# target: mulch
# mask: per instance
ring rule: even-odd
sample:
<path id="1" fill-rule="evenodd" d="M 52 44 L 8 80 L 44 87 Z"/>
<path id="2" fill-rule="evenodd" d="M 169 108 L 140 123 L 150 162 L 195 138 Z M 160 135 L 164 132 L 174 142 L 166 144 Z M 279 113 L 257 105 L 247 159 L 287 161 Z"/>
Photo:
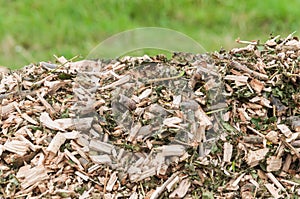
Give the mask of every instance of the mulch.
<path id="1" fill-rule="evenodd" d="M 110 60 L 87 60 L 75 61 L 57 57 L 55 62 L 42 62 L 26 66 L 20 70 L 12 71 L 4 70 L 0 72 L 0 124 L 1 128 L 0 147 L 0 198 L 151 198 L 296 198 L 300 196 L 300 178 L 299 174 L 300 142 L 300 41 L 292 34 L 285 38 L 273 37 L 263 43 L 259 41 L 236 41 L 244 47 L 203 54 L 175 53 L 171 59 L 163 55 L 135 57 L 126 57 Z"/>

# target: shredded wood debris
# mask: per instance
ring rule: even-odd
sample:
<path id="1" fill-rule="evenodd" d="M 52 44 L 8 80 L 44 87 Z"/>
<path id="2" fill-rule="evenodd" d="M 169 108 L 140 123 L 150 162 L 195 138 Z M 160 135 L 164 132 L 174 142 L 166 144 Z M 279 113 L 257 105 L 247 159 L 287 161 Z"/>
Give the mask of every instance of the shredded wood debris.
<path id="1" fill-rule="evenodd" d="M 84 60 L 73 62 L 63 57 L 58 57 L 55 63 L 42 62 L 29 65 L 18 71 L 0 70 L 0 124 L 1 128 L 0 151 L 0 198 L 7 198 L 204 198 L 296 198 L 300 196 L 300 172 L 299 168 L 300 152 L 300 41 L 291 34 L 286 38 L 274 37 L 264 43 L 241 41 L 237 41 L 248 46 L 230 50 L 204 54 L 176 53 L 169 59 L 163 55 L 136 57 L 124 57 L 112 60 Z"/>

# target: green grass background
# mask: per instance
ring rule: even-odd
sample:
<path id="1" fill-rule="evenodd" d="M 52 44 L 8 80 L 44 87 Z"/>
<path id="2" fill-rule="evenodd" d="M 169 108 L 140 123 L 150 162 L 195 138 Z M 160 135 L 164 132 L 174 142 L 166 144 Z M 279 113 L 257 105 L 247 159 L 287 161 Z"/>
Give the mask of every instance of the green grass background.
<path id="1" fill-rule="evenodd" d="M 246 1 L 234 0 L 152 0 L 115 0 L 99 1 L 87 0 L 83 1 L 69 0 L 50 0 L 46 1 L 36 0 L 0 0 L 0 65 L 7 66 L 13 68 L 18 68 L 33 62 L 54 60 L 53 54 L 64 55 L 67 59 L 79 55 L 83 58 L 98 44 L 105 39 L 117 33 L 130 29 L 149 26 L 170 28 L 181 32 L 191 37 L 201 44 L 208 51 L 218 50 L 222 47 L 228 49 L 238 46 L 235 41 L 238 37 L 244 40 L 265 40 L 272 34 L 285 36 L 294 31 L 298 31 L 300 26 L 300 0 L 285 1 L 281 0 L 250 0 Z"/>

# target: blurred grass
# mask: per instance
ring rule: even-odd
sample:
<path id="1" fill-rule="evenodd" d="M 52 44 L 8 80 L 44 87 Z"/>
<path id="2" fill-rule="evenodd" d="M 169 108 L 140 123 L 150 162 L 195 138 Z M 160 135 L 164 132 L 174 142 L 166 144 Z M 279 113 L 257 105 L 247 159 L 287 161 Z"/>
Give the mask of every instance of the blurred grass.
<path id="1" fill-rule="evenodd" d="M 60 55 L 70 58 L 80 54 L 82 59 L 98 44 L 108 37 L 125 30 L 142 27 L 163 27 L 176 30 L 190 36 L 198 42 L 208 51 L 218 50 L 222 47 L 229 49 L 239 45 L 234 42 L 239 37 L 243 40 L 265 40 L 272 34 L 285 36 L 294 31 L 298 31 L 300 23 L 300 1 L 296 0 L 285 1 L 275 0 L 253 0 L 245 1 L 229 0 L 225 1 L 219 0 L 179 0 L 175 1 L 169 0 L 152 1 L 148 0 L 124 0 L 96 1 L 90 0 L 82 1 L 66 0 L 62 1 L 56 0 L 41 1 L 33 0 L 14 1 L 10 0 L 0 0 L 1 5 L 0 10 L 0 65 L 8 66 L 12 68 L 18 68 L 33 62 L 49 60 L 54 60 L 53 54 Z"/>

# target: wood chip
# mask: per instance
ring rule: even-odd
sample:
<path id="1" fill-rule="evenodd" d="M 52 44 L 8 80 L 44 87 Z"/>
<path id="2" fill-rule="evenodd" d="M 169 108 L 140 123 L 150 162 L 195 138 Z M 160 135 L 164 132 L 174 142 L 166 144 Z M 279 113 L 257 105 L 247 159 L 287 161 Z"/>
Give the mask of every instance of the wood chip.
<path id="1" fill-rule="evenodd" d="M 50 129 L 62 131 L 66 131 L 64 129 L 60 127 L 59 123 L 56 122 L 52 120 L 47 112 L 43 112 L 42 114 L 41 112 L 40 121 L 40 122 L 46 127 Z"/>
<path id="2" fill-rule="evenodd" d="M 109 180 L 106 186 L 106 191 L 111 192 L 112 191 L 115 184 L 118 178 L 117 176 L 117 172 L 113 172 L 111 175 Z"/>
<path id="3" fill-rule="evenodd" d="M 52 140 L 46 150 L 54 154 L 56 154 L 59 150 L 62 144 L 64 144 L 66 140 L 65 136 L 61 133 L 57 133 Z"/>
<path id="4" fill-rule="evenodd" d="M 281 169 L 282 163 L 282 159 L 280 158 L 275 157 L 277 156 L 272 156 L 268 158 L 267 161 L 267 170 L 268 172 L 279 171 Z"/>
<path id="5" fill-rule="evenodd" d="M 266 155 L 269 151 L 269 149 L 267 148 L 262 148 L 264 149 L 260 149 L 255 151 L 250 150 L 248 154 L 247 159 L 246 159 L 249 166 L 252 167 L 253 167 L 259 164 L 260 161 L 264 159 Z"/>
<path id="6" fill-rule="evenodd" d="M 187 178 L 183 180 L 182 180 L 179 185 L 169 196 L 169 198 L 183 198 L 186 194 L 191 185 L 191 183 L 189 179 Z"/>
<path id="7" fill-rule="evenodd" d="M 224 144 L 224 151 L 223 158 L 223 162 L 230 162 L 232 156 L 233 148 L 233 147 L 230 143 L 226 142 Z"/>
<path id="8" fill-rule="evenodd" d="M 283 124 L 278 124 L 277 127 L 281 132 L 282 133 L 288 138 L 292 136 L 292 132 L 291 131 L 288 127 L 287 125 Z"/>

